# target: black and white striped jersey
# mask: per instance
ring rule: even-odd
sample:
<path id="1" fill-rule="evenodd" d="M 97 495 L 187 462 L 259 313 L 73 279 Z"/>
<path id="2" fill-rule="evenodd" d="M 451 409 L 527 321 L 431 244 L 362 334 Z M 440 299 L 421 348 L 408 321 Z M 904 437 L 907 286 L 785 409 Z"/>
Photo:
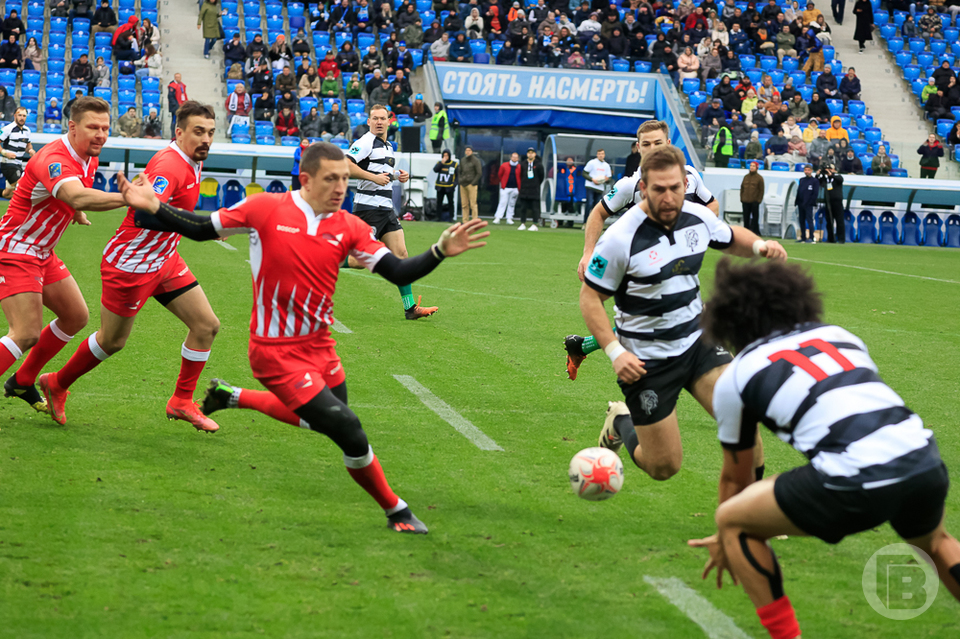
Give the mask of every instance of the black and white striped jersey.
<path id="1" fill-rule="evenodd" d="M 731 228 L 704 206 L 685 201 L 674 227 L 668 230 L 647 216 L 640 205 L 633 206 L 601 236 L 585 275 L 585 283 L 600 293 L 614 297 L 616 331 L 620 343 L 642 360 L 659 360 L 682 355 L 700 336 L 699 320 L 702 309 L 698 274 L 707 248 L 725 249 L 734 241 Z"/>
<path id="2" fill-rule="evenodd" d="M 638 203 L 643 199 L 639 189 L 640 173 L 639 168 L 633 175 L 624 177 L 617 181 L 601 200 L 602 205 L 609 215 L 614 215 Z M 685 195 L 685 200 L 705 206 L 716 199 L 706 187 L 699 172 L 693 166 L 685 165 L 687 177 L 687 185 Z"/>
<path id="3" fill-rule="evenodd" d="M 393 148 L 390 142 L 383 141 L 371 132 L 368 132 L 353 143 L 346 155 L 348 159 L 356 164 L 362 169 L 371 173 L 393 175 L 395 162 Z M 393 212 L 393 203 L 392 198 L 393 188 L 392 181 L 382 187 L 371 181 L 360 179 L 358 183 L 354 200 L 354 211 L 385 210 Z"/>
<path id="4" fill-rule="evenodd" d="M 16 155 L 15 159 L 8 158 L 4 156 L 0 157 L 0 162 L 8 164 L 14 164 L 18 166 L 23 166 L 23 162 L 27 159 L 27 148 L 30 141 L 30 130 L 27 126 L 20 127 L 14 121 L 0 129 L 0 144 L 4 151 L 13 151 Z"/>
<path id="5" fill-rule="evenodd" d="M 731 450 L 743 450 L 753 447 L 758 421 L 807 457 L 816 470 L 825 476 L 825 486 L 837 489 L 875 488 L 891 484 L 934 468 L 941 463 L 932 431 L 925 428 L 922 421 L 882 379 L 862 340 L 838 326 L 810 323 L 797 326 L 795 330 L 766 337 L 743 350 L 725 370 L 715 385 L 713 403 L 721 444 Z"/>

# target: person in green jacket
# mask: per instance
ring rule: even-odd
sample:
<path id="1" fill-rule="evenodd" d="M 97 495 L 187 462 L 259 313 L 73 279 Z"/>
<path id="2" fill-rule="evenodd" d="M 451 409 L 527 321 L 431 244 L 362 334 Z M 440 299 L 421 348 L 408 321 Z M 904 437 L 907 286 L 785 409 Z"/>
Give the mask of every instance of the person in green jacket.
<path id="1" fill-rule="evenodd" d="M 714 139 L 713 146 L 713 150 L 715 165 L 719 168 L 727 168 L 730 157 L 734 154 L 733 147 L 733 137 L 731 132 L 724 122 L 720 127 Z"/>
<path id="2" fill-rule="evenodd" d="M 436 102 L 434 107 L 435 111 L 431 121 L 429 136 L 434 152 L 439 153 L 443 145 L 444 141 L 451 139 L 449 120 L 441 102 Z"/>
<path id="3" fill-rule="evenodd" d="M 220 23 L 220 16 L 226 13 L 222 8 L 219 0 L 208 0 L 201 6 L 198 18 L 197 28 L 202 30 L 202 34 L 205 40 L 203 53 L 205 58 L 210 58 L 209 54 L 213 45 L 217 40 L 222 38 L 223 33 Z"/>
<path id="4" fill-rule="evenodd" d="M 328 71 L 321 85 L 321 95 L 324 97 L 339 97 L 340 86 L 339 82 L 336 80 L 332 71 Z"/>
<path id="5" fill-rule="evenodd" d="M 935 82 L 935 78 L 931 77 L 928 78 L 928 84 L 923 87 L 921 95 L 921 102 L 926 104 L 928 97 L 932 94 L 937 94 L 938 88 Z"/>

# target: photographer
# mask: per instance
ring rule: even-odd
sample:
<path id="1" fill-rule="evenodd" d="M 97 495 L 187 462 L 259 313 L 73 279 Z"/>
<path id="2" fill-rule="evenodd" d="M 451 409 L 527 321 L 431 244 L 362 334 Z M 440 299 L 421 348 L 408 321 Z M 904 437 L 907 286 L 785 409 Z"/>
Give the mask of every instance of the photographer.
<path id="1" fill-rule="evenodd" d="M 833 243 L 837 241 L 841 244 L 845 243 L 845 229 L 843 199 L 843 178 L 832 163 L 824 163 L 817 175 L 824 190 L 825 216 L 825 225 L 827 233 L 826 242 Z M 836 227 L 836 236 L 834 231 Z"/>

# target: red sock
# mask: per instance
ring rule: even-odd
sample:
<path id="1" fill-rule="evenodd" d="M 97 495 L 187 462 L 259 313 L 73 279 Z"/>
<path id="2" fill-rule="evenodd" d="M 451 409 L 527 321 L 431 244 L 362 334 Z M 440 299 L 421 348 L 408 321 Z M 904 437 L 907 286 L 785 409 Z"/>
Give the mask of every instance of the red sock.
<path id="1" fill-rule="evenodd" d="M 757 609 L 757 613 L 763 626 L 767 629 L 772 639 L 794 639 L 801 636 L 800 628 L 790 601 L 786 595 L 767 605 Z"/>
<path id="2" fill-rule="evenodd" d="M 82 342 L 80 346 L 64 367 L 56 373 L 56 380 L 61 389 L 67 389 L 79 378 L 93 369 L 109 356 L 99 345 L 96 339 L 96 332 Z"/>
<path id="3" fill-rule="evenodd" d="M 348 472 L 354 480 L 358 484 L 375 499 L 382 509 L 387 510 L 392 509 L 398 505 L 399 498 L 392 490 L 388 484 L 378 459 L 369 448 L 367 455 L 361 458 L 344 457 Z"/>
<path id="4" fill-rule="evenodd" d="M 46 326 L 41 333 L 38 343 L 31 350 L 16 374 L 16 382 L 22 386 L 33 385 L 42 368 L 61 351 L 73 336 L 65 334 L 59 327 L 56 319 Z"/>
<path id="5" fill-rule="evenodd" d="M 244 389 L 239 394 L 237 407 L 243 409 L 252 409 L 285 423 L 296 426 L 300 426 L 300 418 L 280 401 L 275 395 L 267 391 L 260 391 Z"/>
<path id="6" fill-rule="evenodd" d="M 0 339 L 0 375 L 6 372 L 19 358 L 22 354 L 22 352 L 13 340 L 6 335 Z"/>
<path id="7" fill-rule="evenodd" d="M 185 400 L 192 401 L 194 392 L 201 373 L 210 355 L 210 350 L 194 350 L 182 345 L 182 358 L 181 367 L 176 386 L 174 397 Z"/>

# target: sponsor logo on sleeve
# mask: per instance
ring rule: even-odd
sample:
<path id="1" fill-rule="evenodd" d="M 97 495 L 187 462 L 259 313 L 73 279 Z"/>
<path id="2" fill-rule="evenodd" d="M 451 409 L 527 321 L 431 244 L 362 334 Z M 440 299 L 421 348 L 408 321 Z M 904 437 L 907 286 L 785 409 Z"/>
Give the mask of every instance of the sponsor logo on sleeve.
<path id="1" fill-rule="evenodd" d="M 153 188 L 154 192 L 158 195 L 162 195 L 169 184 L 169 182 L 167 178 L 161 176 L 156 178 L 153 184 Z"/>
<path id="2" fill-rule="evenodd" d="M 605 272 L 605 270 L 608 264 L 608 260 L 596 253 L 591 260 L 588 272 L 598 278 L 602 278 Z"/>
<path id="3" fill-rule="evenodd" d="M 50 179 L 55 179 L 61 176 L 62 172 L 62 167 L 61 163 L 57 162 L 58 163 L 51 163 L 48 167 L 48 171 Z"/>

